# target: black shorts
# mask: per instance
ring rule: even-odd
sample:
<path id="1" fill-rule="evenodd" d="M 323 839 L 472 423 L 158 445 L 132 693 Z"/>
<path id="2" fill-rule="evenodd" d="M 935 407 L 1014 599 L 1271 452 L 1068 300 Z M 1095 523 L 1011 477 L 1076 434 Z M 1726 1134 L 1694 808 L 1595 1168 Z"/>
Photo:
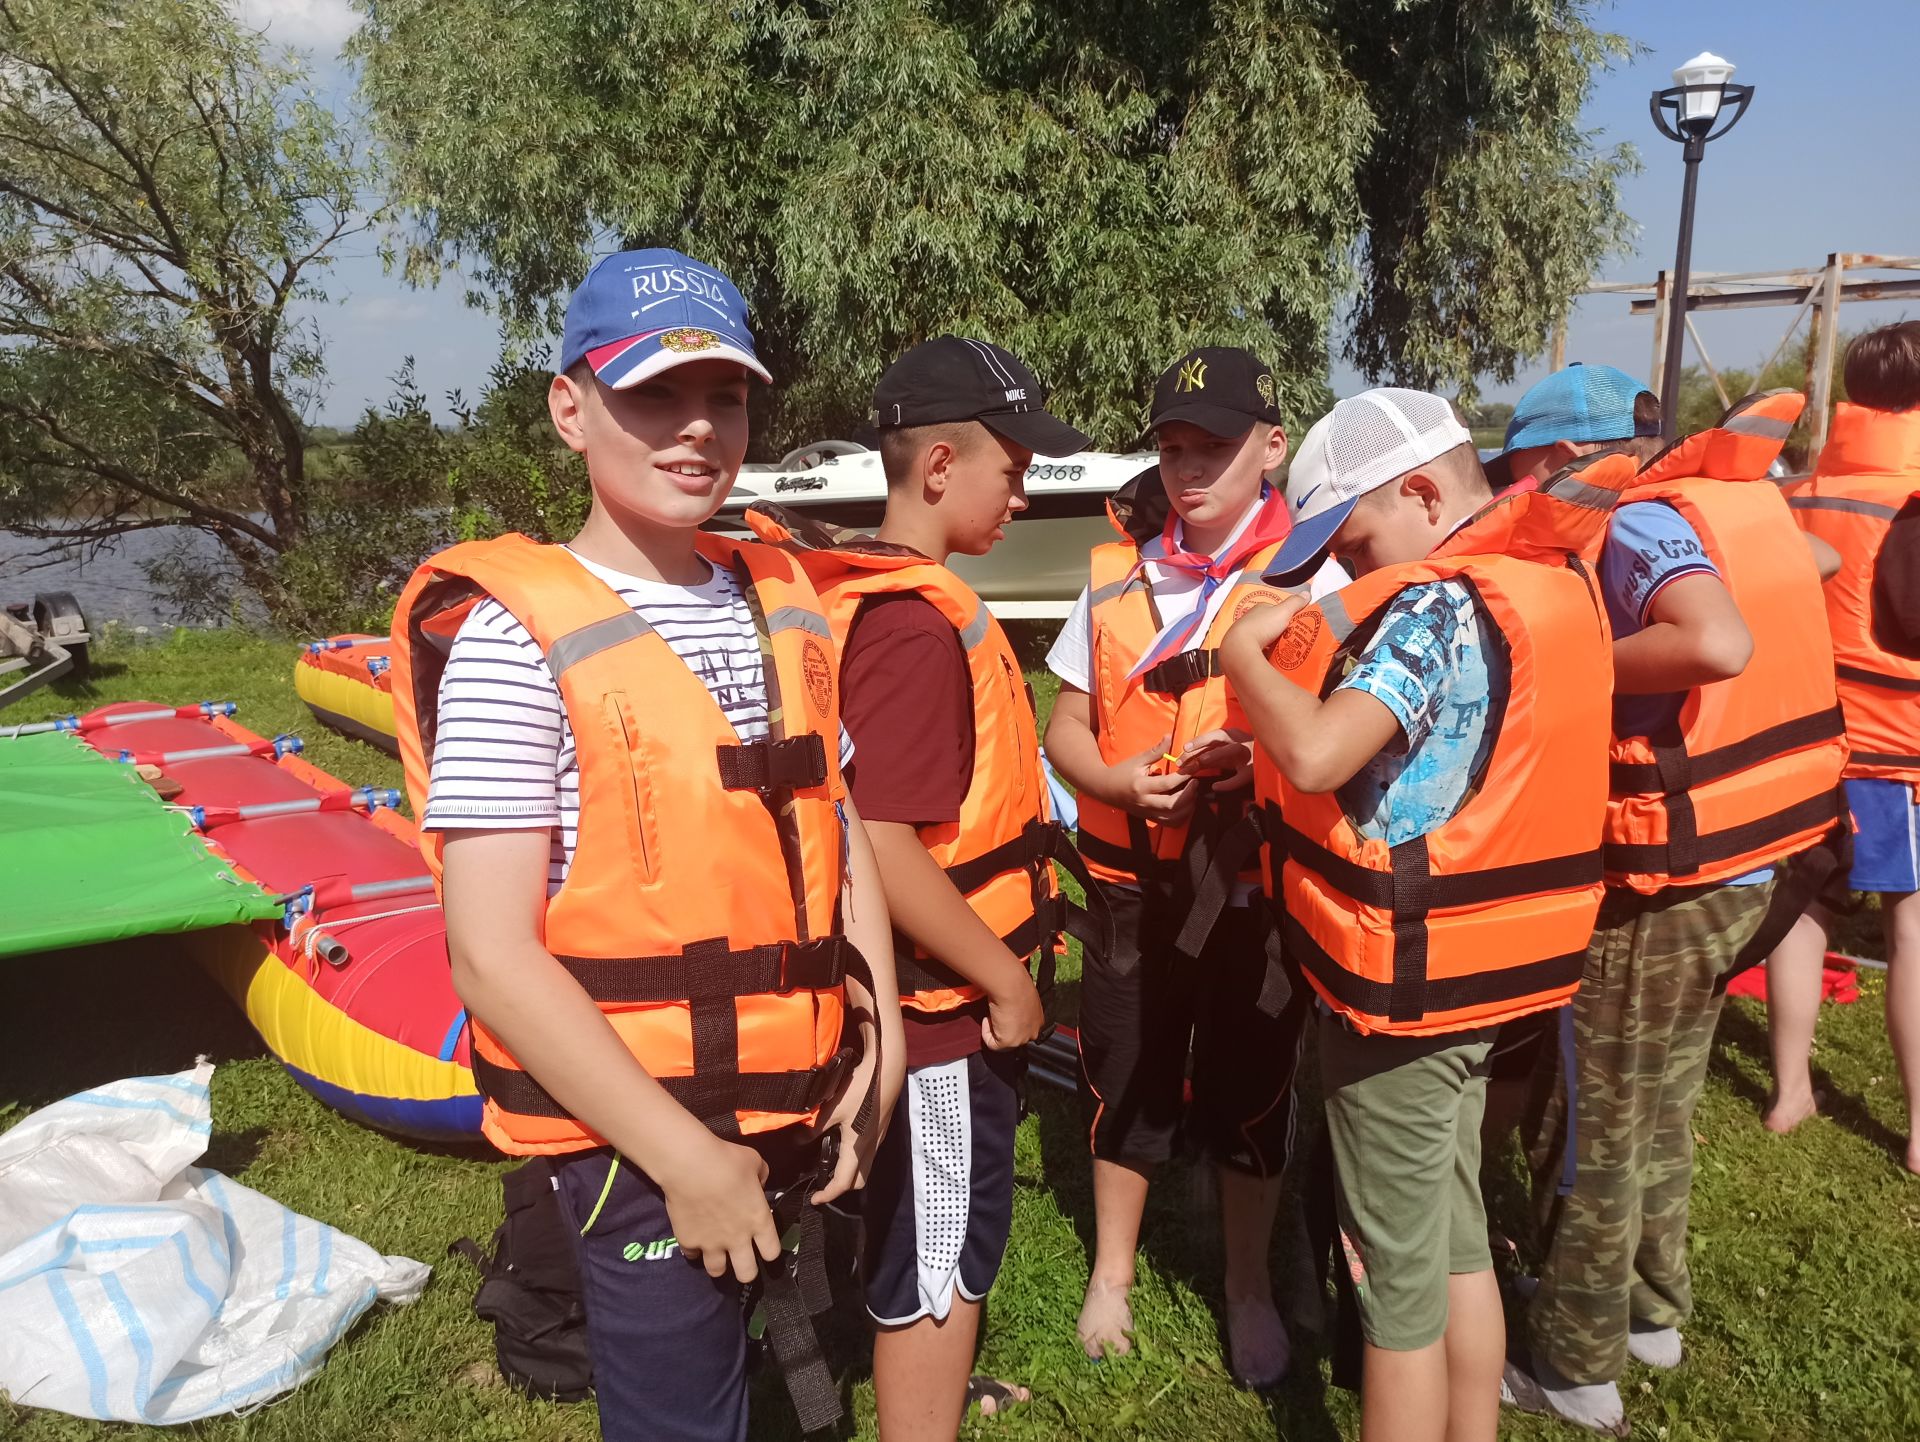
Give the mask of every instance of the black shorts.
<path id="1" fill-rule="evenodd" d="M 1015 1132 L 1019 1119 L 1019 1089 L 1026 1065 L 1024 1052 L 978 1052 L 954 1062 L 911 1068 L 860 1201 L 865 1228 L 863 1267 L 867 1310 L 878 1324 L 899 1327 L 928 1316 L 945 1319 L 956 1294 L 972 1302 L 984 1297 L 995 1279 L 1010 1235 L 1013 1196 Z"/>
<path id="2" fill-rule="evenodd" d="M 1107 898 L 1114 920 L 1115 952 L 1111 958 L 1085 953 L 1080 1009 L 1081 1096 L 1094 1156 L 1102 1159 L 1154 1165 L 1174 1157 L 1185 1134 L 1217 1162 L 1256 1176 L 1277 1176 L 1287 1164 L 1295 1133 L 1294 1085 L 1310 1012 L 1311 990 L 1299 980 L 1279 1017 L 1267 1017 L 1256 1006 L 1265 980 L 1265 920 L 1259 904 L 1226 907 L 1199 958 L 1183 962 L 1171 945 L 1183 915 L 1150 915 L 1139 891 L 1097 882 Z M 1191 1054 L 1191 1101 L 1185 1096 Z"/>

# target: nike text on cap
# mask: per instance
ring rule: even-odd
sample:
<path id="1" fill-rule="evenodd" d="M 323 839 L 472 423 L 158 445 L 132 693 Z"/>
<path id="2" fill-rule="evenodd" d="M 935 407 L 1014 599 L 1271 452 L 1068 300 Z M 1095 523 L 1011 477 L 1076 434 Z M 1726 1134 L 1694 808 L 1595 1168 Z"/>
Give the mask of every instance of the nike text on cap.
<path id="1" fill-rule="evenodd" d="M 1362 496 L 1464 444 L 1471 445 L 1471 436 L 1446 399 L 1425 392 L 1381 387 L 1342 401 L 1310 428 L 1293 458 L 1288 481 L 1288 496 L 1294 527 L 1266 572 L 1272 577 L 1296 572 L 1319 560 Z"/>
<path id="2" fill-rule="evenodd" d="M 614 390 L 630 387 L 675 366 L 698 360 L 731 360 L 765 382 L 772 378 L 756 354 L 743 296 L 726 276 L 671 249 L 649 249 L 615 253 L 598 261 L 573 293 L 567 308 L 558 370 L 565 372 L 584 358 L 600 381 Z"/>
<path id="3" fill-rule="evenodd" d="M 1046 412 L 1046 393 L 1035 374 L 1011 352 L 987 342 L 947 335 L 922 342 L 897 359 L 880 378 L 873 395 L 876 424 L 882 430 L 977 420 L 1002 437 L 1036 454 L 1057 458 L 1088 450 L 1093 443 L 1087 436 Z"/>

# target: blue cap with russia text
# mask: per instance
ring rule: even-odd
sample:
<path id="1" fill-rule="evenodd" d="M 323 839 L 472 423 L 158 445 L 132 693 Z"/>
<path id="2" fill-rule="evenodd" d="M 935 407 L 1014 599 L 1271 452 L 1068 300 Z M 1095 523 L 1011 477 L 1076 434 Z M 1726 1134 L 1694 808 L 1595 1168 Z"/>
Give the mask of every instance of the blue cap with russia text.
<path id="1" fill-rule="evenodd" d="M 565 372 L 584 358 L 602 383 L 614 389 L 628 388 L 677 365 L 700 360 L 732 360 L 765 382 L 772 377 L 757 357 L 743 296 L 726 276 L 669 248 L 617 252 L 598 261 L 574 292 L 567 306 L 558 371 Z"/>

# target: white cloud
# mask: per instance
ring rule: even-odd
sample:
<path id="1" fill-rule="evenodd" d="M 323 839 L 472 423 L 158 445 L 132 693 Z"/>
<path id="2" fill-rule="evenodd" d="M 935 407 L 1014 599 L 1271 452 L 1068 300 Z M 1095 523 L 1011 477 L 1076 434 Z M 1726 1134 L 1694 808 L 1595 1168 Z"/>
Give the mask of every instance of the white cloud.
<path id="1" fill-rule="evenodd" d="M 314 50 L 321 57 L 332 57 L 358 24 L 358 19 L 347 0 L 230 0 L 236 15 L 242 23 L 263 31 L 274 43 Z"/>

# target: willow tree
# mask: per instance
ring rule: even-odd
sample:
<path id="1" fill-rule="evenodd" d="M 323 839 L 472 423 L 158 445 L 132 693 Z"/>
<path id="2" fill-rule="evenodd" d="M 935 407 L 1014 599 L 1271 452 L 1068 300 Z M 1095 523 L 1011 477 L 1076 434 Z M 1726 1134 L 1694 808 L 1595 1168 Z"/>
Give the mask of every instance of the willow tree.
<path id="1" fill-rule="evenodd" d="M 1375 376 L 1470 388 L 1476 372 L 1503 376 L 1541 347 L 1572 295 L 1625 232 L 1614 183 L 1630 155 L 1596 150 L 1577 119 L 1595 69 L 1628 47 L 1590 27 L 1582 0 L 1155 0 L 1126 4 L 1065 0 L 640 0 L 613 6 L 601 0 L 362 0 L 362 84 L 412 225 L 402 248 L 416 279 L 457 263 L 476 292 L 529 332 L 548 327 L 593 253 L 626 243 L 674 245 L 724 268 L 743 286 L 776 377 L 759 434 L 774 445 L 850 428 L 878 372 L 905 345 L 948 328 L 985 335 L 1019 350 L 1057 390 L 1061 407 L 1110 446 L 1136 437 L 1154 372 L 1191 342 L 1244 343 L 1274 360 L 1290 416 L 1323 406 L 1330 336 L 1344 328 L 1351 357 Z"/>
<path id="2" fill-rule="evenodd" d="M 299 315 L 340 242 L 373 224 L 360 194 L 370 173 L 353 137 L 309 88 L 299 63 L 270 55 L 219 0 L 0 0 L 0 527 L 61 540 L 100 540 L 133 530 L 194 528 L 218 540 L 256 591 L 287 610 L 279 562 L 311 529 L 313 501 L 303 416 L 323 367 L 318 334 Z"/>

